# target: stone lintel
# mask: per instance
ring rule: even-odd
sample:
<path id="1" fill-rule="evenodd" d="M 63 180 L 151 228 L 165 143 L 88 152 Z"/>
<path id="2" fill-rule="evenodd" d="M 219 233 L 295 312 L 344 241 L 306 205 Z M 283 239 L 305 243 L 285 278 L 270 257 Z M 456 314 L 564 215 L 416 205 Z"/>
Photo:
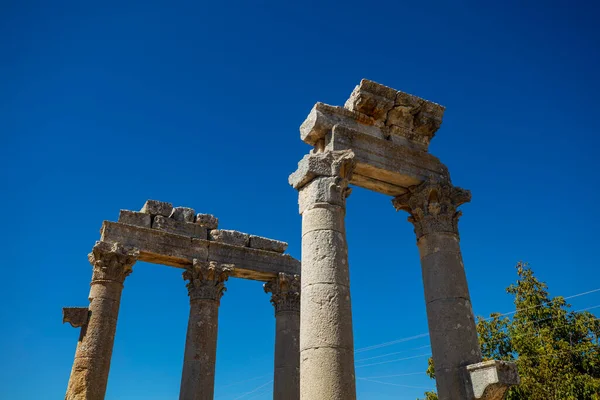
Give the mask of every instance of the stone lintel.
<path id="1" fill-rule="evenodd" d="M 520 381 L 517 369 L 516 364 L 503 361 L 492 360 L 466 366 L 466 370 L 469 376 L 467 380 L 467 391 L 472 394 L 472 398 L 478 400 L 502 400 L 507 390 L 512 386 L 518 385 Z"/>
<path id="2" fill-rule="evenodd" d="M 63 318 L 62 320 L 63 324 L 67 322 L 70 323 L 71 326 L 76 328 L 85 326 L 88 322 L 89 316 L 89 309 L 86 307 L 64 307 L 62 310 L 63 314 Z"/>
<path id="3" fill-rule="evenodd" d="M 337 125 L 332 128 L 332 132 L 326 137 L 325 149 L 337 151 L 344 150 L 350 150 L 355 153 L 356 167 L 352 176 L 351 183 L 364 188 L 388 195 L 395 196 L 405 193 L 409 187 L 419 184 L 428 179 L 449 180 L 449 174 L 445 165 L 440 162 L 438 158 L 428 153 L 418 150 L 387 140 L 382 140 L 362 131 L 351 129 L 341 125 Z"/>
<path id="4" fill-rule="evenodd" d="M 235 269 L 232 276 L 242 278 L 265 281 L 275 278 L 279 272 L 294 274 L 300 274 L 300 262 L 286 254 L 247 247 L 237 246 L 215 241 L 206 240 L 160 230 L 141 227 L 116 222 L 104 221 L 101 232 L 101 240 L 107 242 L 116 242 L 139 249 L 140 254 L 137 260 L 181 268 L 186 268 L 193 264 L 193 259 L 214 261 L 226 264 L 235 264 Z"/>

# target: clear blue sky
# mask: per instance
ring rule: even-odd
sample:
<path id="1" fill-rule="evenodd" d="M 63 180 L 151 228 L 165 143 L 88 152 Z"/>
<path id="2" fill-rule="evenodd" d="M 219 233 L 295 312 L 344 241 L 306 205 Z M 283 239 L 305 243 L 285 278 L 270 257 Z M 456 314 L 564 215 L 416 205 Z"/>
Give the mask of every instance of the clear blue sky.
<path id="1" fill-rule="evenodd" d="M 103 220 L 116 220 L 120 209 L 138 210 L 149 197 L 217 215 L 224 227 L 289 241 L 289 253 L 300 258 L 300 223 L 296 193 L 286 182 L 309 147 L 300 141 L 298 128 L 316 101 L 341 105 L 361 78 L 367 78 L 447 106 L 444 122 L 429 150 L 449 166 L 455 184 L 473 190 L 473 202 L 464 206 L 460 225 L 462 248 L 476 315 L 513 310 L 511 300 L 503 291 L 515 278 L 514 263 L 526 259 L 555 295 L 568 295 L 600 287 L 598 231 L 600 100 L 598 7 L 582 2 L 452 2 L 274 2 L 255 1 L 168 3 L 146 2 L 4 2 L 0 4 L 0 110 L 2 207 L 0 318 L 0 399 L 63 399 L 79 332 L 61 323 L 61 306 L 86 306 L 91 270 L 87 257 Z M 356 348 L 361 348 L 427 332 L 416 240 L 404 213 L 396 213 L 387 197 L 356 188 L 348 201 L 347 224 L 350 257 Z M 187 293 L 179 269 L 140 263 L 126 282 L 106 399 L 176 399 L 178 394 L 188 309 Z M 273 370 L 274 311 L 260 283 L 232 279 L 221 305 L 216 386 L 216 400 L 233 400 L 268 382 Z M 415 357 L 405 360 L 357 368 L 357 376 L 388 384 L 358 380 L 360 400 L 413 399 L 434 384 L 424 374 L 384 378 L 373 377 L 425 372 L 428 337 L 421 338 L 357 354 L 357 360 L 400 351 L 406 352 L 356 364 Z M 573 299 L 576 309 L 600 304 L 600 293 Z M 268 385 L 240 399 L 269 399 Z"/>

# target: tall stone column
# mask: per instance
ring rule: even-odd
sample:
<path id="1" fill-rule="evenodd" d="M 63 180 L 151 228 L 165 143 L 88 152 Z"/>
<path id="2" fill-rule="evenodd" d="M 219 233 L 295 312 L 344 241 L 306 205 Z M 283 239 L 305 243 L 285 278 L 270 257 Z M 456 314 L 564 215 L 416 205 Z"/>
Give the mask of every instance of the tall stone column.
<path id="1" fill-rule="evenodd" d="M 427 182 L 412 188 L 409 192 L 395 198 L 393 202 L 396 209 L 406 211 L 411 215 L 408 219 L 414 226 L 420 255 L 429 329 L 439 400 L 458 400 L 471 399 L 472 395 L 467 392 L 468 382 L 467 365 L 481 362 L 481 355 L 466 277 L 461 254 L 457 224 L 461 213 L 456 207 L 471 200 L 471 195 L 469 191 L 452 186 L 449 182 Z"/>
<path id="2" fill-rule="evenodd" d="M 272 293 L 271 302 L 275 308 L 276 325 L 273 400 L 300 400 L 299 368 L 300 360 L 299 346 L 300 324 L 300 276 L 280 273 L 277 278 L 264 284 L 264 291 Z"/>
<path id="3" fill-rule="evenodd" d="M 299 208 L 302 215 L 302 242 L 300 338 L 300 399 L 305 400 L 325 399 L 332 400 L 356 400 L 353 337 L 348 258 L 344 221 L 345 215 L 345 200 L 350 192 L 348 186 L 355 164 L 353 151 L 340 151 L 328 151 L 306 155 L 300 162 L 297 170 L 289 178 L 290 184 L 299 191 Z"/>
<path id="4" fill-rule="evenodd" d="M 132 272 L 132 267 L 139 254 L 137 250 L 125 247 L 118 243 L 97 242 L 88 258 L 93 267 L 93 272 L 89 297 L 89 318 L 83 324 L 65 399 L 70 400 L 102 400 L 105 396 L 118 317 L 121 295 L 125 278 Z"/>
<path id="5" fill-rule="evenodd" d="M 190 302 L 190 311 L 187 332 L 180 392 L 180 400 L 212 400 L 214 396 L 214 386 L 218 325 L 218 312 L 220 300 L 226 289 L 225 282 L 232 270 L 232 266 L 211 262 L 193 260 L 193 266 L 183 273 L 183 278 L 189 281 L 187 285 Z"/>

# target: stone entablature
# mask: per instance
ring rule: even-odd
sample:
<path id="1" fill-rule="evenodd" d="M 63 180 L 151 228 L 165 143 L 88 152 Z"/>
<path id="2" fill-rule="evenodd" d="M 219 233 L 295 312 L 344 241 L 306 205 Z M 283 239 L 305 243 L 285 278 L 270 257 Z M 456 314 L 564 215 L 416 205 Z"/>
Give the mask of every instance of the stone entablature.
<path id="1" fill-rule="evenodd" d="M 268 281 L 276 277 L 278 273 L 300 274 L 300 262 L 284 252 L 288 243 L 232 230 L 218 229 L 218 218 L 208 214 L 197 214 L 193 209 L 184 207 L 173 207 L 170 203 L 148 200 L 140 212 L 121 210 L 118 222 L 104 221 L 101 232 L 101 242 L 122 244 L 139 250 L 139 260 L 142 261 L 182 268 L 187 268 L 192 265 L 194 259 L 235 265 L 236 267 L 230 276 L 263 281 Z"/>
<path id="2" fill-rule="evenodd" d="M 427 152 L 429 142 L 441 124 L 444 108 L 439 105 L 364 79 L 355 89 L 344 107 L 332 106 L 321 103 L 316 104 L 300 128 L 301 139 L 314 147 L 316 152 L 329 151 L 352 150 L 356 157 L 356 166 L 351 183 L 380 193 L 395 196 L 405 193 L 408 187 L 417 185 L 431 178 L 442 181 L 449 180 L 448 170 L 437 158 Z"/>

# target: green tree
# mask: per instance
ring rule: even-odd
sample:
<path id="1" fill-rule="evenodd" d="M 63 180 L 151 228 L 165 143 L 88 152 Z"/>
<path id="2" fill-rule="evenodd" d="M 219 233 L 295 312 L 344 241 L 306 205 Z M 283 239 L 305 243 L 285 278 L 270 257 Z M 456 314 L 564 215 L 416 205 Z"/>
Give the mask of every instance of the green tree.
<path id="1" fill-rule="evenodd" d="M 600 400 L 600 320 L 588 311 L 570 311 L 571 306 L 561 296 L 550 298 L 547 285 L 536 278 L 531 268 L 525 263 L 519 262 L 516 267 L 518 277 L 517 282 L 507 287 L 507 293 L 514 296 L 516 311 L 511 317 L 495 313 L 486 319 L 478 317 L 477 330 L 484 360 L 496 359 L 516 362 L 521 380 L 521 385 L 509 389 L 506 400 Z M 426 372 L 432 378 L 436 377 L 431 358 Z M 437 395 L 427 391 L 425 400 L 437 400 Z"/>

